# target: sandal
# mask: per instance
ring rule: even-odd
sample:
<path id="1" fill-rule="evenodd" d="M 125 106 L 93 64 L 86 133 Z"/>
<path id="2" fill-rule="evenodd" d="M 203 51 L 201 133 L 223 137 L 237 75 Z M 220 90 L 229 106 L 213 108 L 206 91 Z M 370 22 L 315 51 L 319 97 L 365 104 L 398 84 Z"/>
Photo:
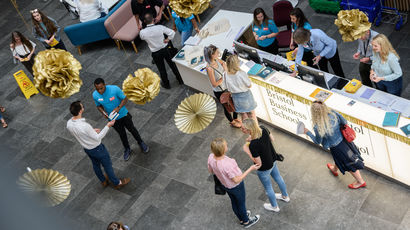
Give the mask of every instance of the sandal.
<path id="1" fill-rule="evenodd" d="M 9 125 L 5 122 L 2 122 L 2 124 L 3 128 L 7 128 L 8 126 Z"/>
<path id="2" fill-rule="evenodd" d="M 337 170 L 336 172 L 331 169 L 331 165 L 332 167 L 333 165 L 329 163 L 327 164 L 327 168 L 331 171 L 334 176 L 338 176 Z"/>
<path id="3" fill-rule="evenodd" d="M 234 120 L 231 122 L 230 123 L 231 126 L 237 128 L 239 128 L 243 125 L 237 121 L 239 120 L 234 119 L 236 120 Z"/>

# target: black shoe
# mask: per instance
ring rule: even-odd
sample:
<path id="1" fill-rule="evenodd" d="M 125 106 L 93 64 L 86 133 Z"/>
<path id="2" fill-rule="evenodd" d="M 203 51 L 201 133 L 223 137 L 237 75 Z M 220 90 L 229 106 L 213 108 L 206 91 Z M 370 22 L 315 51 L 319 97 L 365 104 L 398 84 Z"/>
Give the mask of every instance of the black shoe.
<path id="1" fill-rule="evenodd" d="M 128 147 L 126 150 L 125 148 L 124 155 L 124 160 L 127 161 L 128 161 L 130 157 L 131 151 Z"/>
<path id="2" fill-rule="evenodd" d="M 170 89 L 171 88 L 169 84 L 165 84 L 161 83 L 161 86 L 166 89 Z"/>
<path id="3" fill-rule="evenodd" d="M 148 153 L 150 149 L 149 146 L 148 146 L 143 142 L 141 142 L 140 145 L 141 150 L 144 154 Z"/>
<path id="4" fill-rule="evenodd" d="M 248 228 L 252 226 L 258 222 L 260 217 L 259 215 L 255 215 L 254 217 L 250 218 L 249 219 L 248 223 L 246 223 L 244 224 L 244 228 Z"/>

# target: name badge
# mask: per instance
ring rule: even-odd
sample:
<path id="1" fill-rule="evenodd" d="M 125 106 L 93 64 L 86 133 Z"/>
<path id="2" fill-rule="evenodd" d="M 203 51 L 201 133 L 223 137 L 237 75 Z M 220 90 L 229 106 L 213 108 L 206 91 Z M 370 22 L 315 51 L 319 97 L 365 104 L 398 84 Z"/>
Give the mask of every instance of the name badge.
<path id="1" fill-rule="evenodd" d="M 264 31 L 268 31 L 268 28 L 263 28 Z"/>
<path id="2" fill-rule="evenodd" d="M 258 28 L 254 28 L 254 31 L 258 31 L 259 29 Z"/>
<path id="3" fill-rule="evenodd" d="M 99 98 L 98 101 L 104 101 L 104 99 L 103 98 Z"/>
<path id="4" fill-rule="evenodd" d="M 115 99 L 114 95 L 113 97 L 109 98 L 110 101 L 116 100 Z"/>

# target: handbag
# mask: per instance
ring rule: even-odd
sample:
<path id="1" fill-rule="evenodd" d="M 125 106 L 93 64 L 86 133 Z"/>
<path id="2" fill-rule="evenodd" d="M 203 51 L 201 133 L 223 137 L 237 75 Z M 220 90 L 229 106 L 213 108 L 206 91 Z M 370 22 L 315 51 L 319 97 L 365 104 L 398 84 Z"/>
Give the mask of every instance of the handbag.
<path id="1" fill-rule="evenodd" d="M 272 142 L 270 141 L 271 146 L 273 150 L 272 154 L 274 159 L 275 160 L 283 162 L 284 160 L 284 156 L 281 154 L 276 152 L 276 151 L 273 146 Z M 263 129 L 265 130 L 269 133 L 267 134 L 270 134 L 270 131 L 266 128 L 264 126 L 260 126 L 262 130 Z"/>
<path id="2" fill-rule="evenodd" d="M 356 134 L 354 130 L 349 126 L 346 124 L 340 126 L 340 130 L 343 136 L 346 140 L 346 141 L 350 143 L 353 142 L 356 136 Z"/>
<path id="3" fill-rule="evenodd" d="M 218 195 L 224 195 L 226 194 L 226 190 L 224 188 L 222 184 L 219 180 L 215 174 L 213 175 L 215 186 L 214 185 L 215 194 Z"/>
<path id="4" fill-rule="evenodd" d="M 230 90 L 224 90 L 219 99 L 220 102 L 228 112 L 235 112 L 235 108 L 234 103 L 232 98 L 232 94 L 228 91 Z M 211 66 L 214 70 L 215 71 L 221 75 L 225 82 L 227 80 L 225 79 L 224 78 L 224 74 L 220 73 L 218 70 Z M 221 89 L 222 91 L 222 87 L 219 86 Z M 227 85 L 226 86 L 227 88 Z"/>

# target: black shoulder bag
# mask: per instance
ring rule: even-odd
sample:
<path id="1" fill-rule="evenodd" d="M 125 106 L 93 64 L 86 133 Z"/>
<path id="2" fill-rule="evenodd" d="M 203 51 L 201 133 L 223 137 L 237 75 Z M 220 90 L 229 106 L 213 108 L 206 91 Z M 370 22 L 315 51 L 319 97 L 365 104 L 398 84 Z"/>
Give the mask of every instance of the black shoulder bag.
<path id="1" fill-rule="evenodd" d="M 274 159 L 278 161 L 284 161 L 284 156 L 281 154 L 276 152 L 271 141 L 270 142 L 273 152 L 272 153 Z M 268 133 L 269 135 L 270 133 L 270 131 L 266 128 L 264 126 L 260 126 L 261 128 L 262 129 L 267 131 Z"/>

